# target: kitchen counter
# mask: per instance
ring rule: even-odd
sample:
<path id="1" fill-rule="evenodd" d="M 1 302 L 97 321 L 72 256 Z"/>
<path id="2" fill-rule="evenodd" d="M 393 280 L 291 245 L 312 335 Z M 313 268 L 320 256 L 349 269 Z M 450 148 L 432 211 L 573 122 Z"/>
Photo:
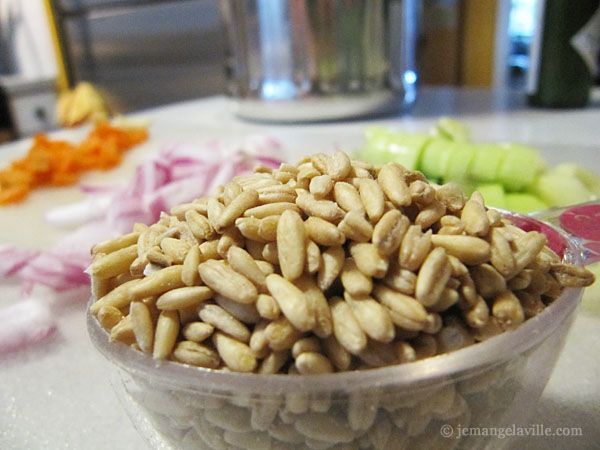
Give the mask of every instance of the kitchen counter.
<path id="1" fill-rule="evenodd" d="M 150 140 L 128 152 L 122 165 L 112 171 L 87 173 L 81 181 L 87 184 L 109 184 L 127 180 L 137 164 L 155 155 L 164 145 L 174 142 L 198 144 L 214 139 L 235 142 L 250 134 L 267 134 L 282 143 L 283 158 L 293 162 L 303 154 L 339 148 L 350 151 L 362 147 L 364 126 L 375 123 L 409 131 L 428 131 L 441 115 L 450 115 L 463 121 L 472 131 L 473 139 L 481 141 L 509 141 L 526 143 L 539 147 L 550 164 L 566 161 L 579 161 L 600 174 L 600 105 L 576 110 L 549 110 L 528 108 L 519 94 L 504 91 L 460 90 L 449 88 L 423 88 L 415 108 L 408 113 L 365 120 L 320 124 L 286 125 L 260 124 L 237 119 L 232 113 L 230 103 L 222 97 L 213 97 L 166 106 L 132 115 L 150 120 Z M 24 350 L 0 357 L 0 448 L 4 450 L 20 449 L 99 449 L 124 450 L 145 449 L 146 445 L 136 432 L 114 394 L 110 382 L 112 369 L 90 343 L 85 326 L 85 305 L 64 299 L 54 302 L 52 309 L 59 317 L 57 332 L 46 341 Z M 539 403 L 533 422 L 550 428 L 581 427 L 583 436 L 554 438 L 537 436 L 524 438 L 510 448 L 546 449 L 551 448 L 589 449 L 600 443 L 600 386 L 597 379 L 600 369 L 600 316 L 583 307 L 579 313 L 551 379 Z M 50 227 L 44 220 L 44 213 L 51 208 L 83 199 L 83 194 L 75 187 L 41 189 L 35 192 L 22 204 L 0 208 L 0 245 L 10 243 L 30 248 L 48 249 L 67 231 Z M 0 146 L 0 167 L 28 150 L 29 141 L 25 140 Z M 0 308 L 18 300 L 18 285 L 5 282 L 0 287 Z M 87 129 L 58 131 L 57 136 L 81 140 Z"/>

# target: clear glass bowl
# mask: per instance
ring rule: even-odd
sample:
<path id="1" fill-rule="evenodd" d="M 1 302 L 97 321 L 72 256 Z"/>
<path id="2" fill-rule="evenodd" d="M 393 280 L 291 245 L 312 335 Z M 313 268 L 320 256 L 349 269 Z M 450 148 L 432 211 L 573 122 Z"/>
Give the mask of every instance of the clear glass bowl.
<path id="1" fill-rule="evenodd" d="M 511 442 L 510 431 L 525 426 L 552 372 L 581 298 L 583 289 L 567 289 L 549 307 L 514 330 L 460 350 L 411 363 L 377 369 L 310 376 L 241 374 L 204 369 L 166 361 L 160 362 L 124 344 L 111 342 L 107 333 L 88 310 L 87 325 L 93 344 L 117 368 L 113 384 L 134 425 L 154 449 L 342 449 L 502 449 Z M 565 247 L 564 261 L 582 265 L 580 247 L 571 239 L 559 231 Z M 502 438 L 488 435 L 494 433 L 508 435 Z"/>

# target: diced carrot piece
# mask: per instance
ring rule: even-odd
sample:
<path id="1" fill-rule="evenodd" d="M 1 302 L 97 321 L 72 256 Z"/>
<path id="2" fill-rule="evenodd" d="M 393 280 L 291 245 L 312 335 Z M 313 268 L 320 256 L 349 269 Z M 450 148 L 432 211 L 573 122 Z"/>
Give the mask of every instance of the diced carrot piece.
<path id="1" fill-rule="evenodd" d="M 107 170 L 121 163 L 123 152 L 147 139 L 148 135 L 146 128 L 123 129 L 111 126 L 108 122 L 98 123 L 85 140 L 78 144 L 57 140 L 50 140 L 46 134 L 35 135 L 31 148 L 26 156 L 11 163 L 9 167 L 0 171 L 0 204 L 12 203 L 22 200 L 32 188 L 47 185 L 63 186 L 75 183 L 82 172 L 93 169 Z"/>
<path id="2" fill-rule="evenodd" d="M 29 191 L 28 187 L 24 185 L 16 185 L 14 186 L 0 189 L 0 205 L 5 205 L 18 202 L 24 199 L 28 195 Z"/>

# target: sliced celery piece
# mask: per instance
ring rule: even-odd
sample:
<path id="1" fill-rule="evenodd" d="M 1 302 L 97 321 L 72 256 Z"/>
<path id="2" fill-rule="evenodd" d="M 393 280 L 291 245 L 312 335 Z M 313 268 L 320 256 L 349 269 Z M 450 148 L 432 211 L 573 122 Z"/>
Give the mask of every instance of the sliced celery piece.
<path id="1" fill-rule="evenodd" d="M 375 164 L 383 164 L 389 162 L 397 162 L 409 169 L 413 170 L 417 168 L 424 147 L 431 138 L 427 135 L 410 133 L 396 132 L 392 132 L 382 127 L 373 126 L 368 128 L 366 132 L 366 144 L 363 153 L 363 158 Z"/>
<path id="2" fill-rule="evenodd" d="M 475 146 L 476 150 L 476 154 L 469 168 L 469 172 L 470 178 L 481 183 L 493 183 L 498 181 L 498 177 L 497 174 L 506 154 L 505 150 L 497 144 L 482 144 Z"/>
<path id="3" fill-rule="evenodd" d="M 538 174 L 544 169 L 545 165 L 538 150 L 526 146 L 514 144 L 506 144 L 502 146 L 506 153 L 497 173 L 497 181 L 502 183 L 507 191 L 518 192 L 524 190 L 533 184 Z"/>
<path id="4" fill-rule="evenodd" d="M 505 209 L 521 213 L 526 213 L 543 210 L 549 207 L 546 203 L 536 196 L 529 193 L 507 193 L 505 196 Z"/>
<path id="5" fill-rule="evenodd" d="M 582 165 L 575 163 L 562 163 L 552 168 L 549 172 L 550 173 L 566 177 L 576 178 L 583 183 L 585 187 L 595 195 L 600 197 L 600 176 L 599 176 Z"/>
<path id="6" fill-rule="evenodd" d="M 531 189 L 539 198 L 550 206 L 567 206 L 592 200 L 594 196 L 584 185 L 582 182 L 575 178 L 571 178 L 549 173 L 544 173 L 538 177 Z"/>
<path id="7" fill-rule="evenodd" d="M 447 172 L 450 160 L 457 149 L 459 148 L 460 144 L 441 138 L 431 139 L 425 147 L 422 154 L 419 169 L 428 177 L 443 179 Z"/>
<path id="8" fill-rule="evenodd" d="M 502 185 L 498 183 L 492 183 L 488 184 L 478 185 L 475 189 L 483 195 L 484 201 L 487 206 L 491 206 L 499 208 L 506 209 L 506 204 L 505 193 L 504 189 Z"/>
<path id="9" fill-rule="evenodd" d="M 445 181 L 449 182 L 450 181 L 461 182 L 469 179 L 469 170 L 472 162 L 476 155 L 476 148 L 474 145 L 466 143 L 460 143 L 454 150 L 450 157 L 445 175 L 444 176 Z"/>
<path id="10" fill-rule="evenodd" d="M 468 142 L 470 139 L 470 131 L 463 123 L 448 117 L 442 117 L 437 122 L 433 131 L 437 136 L 458 142 Z"/>

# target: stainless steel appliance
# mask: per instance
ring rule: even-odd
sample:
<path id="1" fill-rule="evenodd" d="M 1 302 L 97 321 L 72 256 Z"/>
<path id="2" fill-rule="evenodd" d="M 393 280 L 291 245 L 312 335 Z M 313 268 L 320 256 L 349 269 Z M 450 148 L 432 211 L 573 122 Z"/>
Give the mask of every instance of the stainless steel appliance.
<path id="1" fill-rule="evenodd" d="M 417 77 L 415 57 L 417 30 L 417 0 L 219 0 L 228 34 L 228 90 L 235 103 L 235 110 L 241 116 L 253 119 L 282 122 L 327 120 L 354 117 L 394 110 L 411 105 L 415 100 Z"/>

